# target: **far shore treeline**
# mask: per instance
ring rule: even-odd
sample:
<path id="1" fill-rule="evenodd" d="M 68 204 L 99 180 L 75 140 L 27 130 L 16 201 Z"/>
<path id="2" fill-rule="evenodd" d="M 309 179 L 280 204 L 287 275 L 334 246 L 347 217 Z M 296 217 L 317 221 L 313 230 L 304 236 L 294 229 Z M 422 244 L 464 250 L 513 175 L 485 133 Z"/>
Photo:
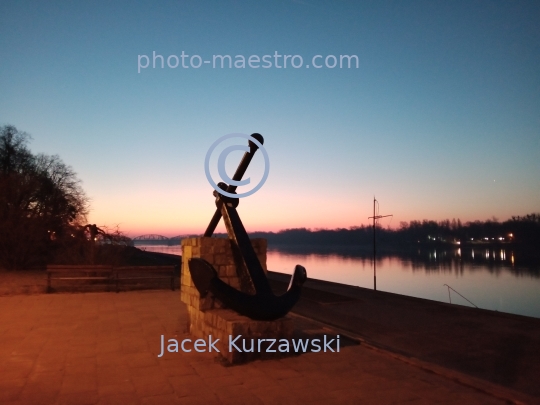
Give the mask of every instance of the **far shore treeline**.
<path id="1" fill-rule="evenodd" d="M 401 222 L 399 229 L 392 229 L 376 226 L 376 239 L 381 248 L 408 248 L 419 245 L 453 245 L 457 246 L 494 245 L 509 245 L 521 247 L 531 250 L 539 250 L 540 242 L 540 214 L 533 213 L 523 216 L 513 216 L 510 220 L 499 222 L 496 218 L 485 221 L 476 221 L 463 223 L 458 219 L 439 221 L 425 220 L 419 221 Z M 269 245 L 351 246 L 371 246 L 373 242 L 373 226 L 360 226 L 346 229 L 319 229 L 313 230 L 304 228 L 288 229 L 277 232 L 255 232 L 249 234 L 251 238 L 267 238 Z"/>

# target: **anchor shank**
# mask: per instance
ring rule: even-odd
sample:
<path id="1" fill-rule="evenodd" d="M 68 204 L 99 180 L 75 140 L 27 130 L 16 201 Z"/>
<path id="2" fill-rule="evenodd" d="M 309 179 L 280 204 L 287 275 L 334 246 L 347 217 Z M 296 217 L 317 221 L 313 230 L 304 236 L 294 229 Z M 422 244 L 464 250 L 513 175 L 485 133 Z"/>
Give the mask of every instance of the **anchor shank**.
<path id="1" fill-rule="evenodd" d="M 225 202 L 221 206 L 221 210 L 230 240 L 238 246 L 243 261 L 248 271 L 257 294 L 273 294 L 266 276 L 245 229 L 239 216 L 237 210 L 233 207 L 231 203 Z"/>
<path id="2" fill-rule="evenodd" d="M 240 314 L 256 320 L 274 320 L 286 315 L 299 300 L 302 286 L 308 277 L 305 268 L 299 265 L 296 266 L 287 291 L 280 296 L 276 296 L 273 292 L 264 270 L 236 209 L 240 200 L 235 192 L 237 187 L 233 185 L 220 182 L 213 194 L 216 198 L 217 209 L 205 232 L 204 237 L 211 237 L 222 216 L 227 230 L 240 288 L 239 290 L 221 279 L 213 264 L 199 257 L 193 257 L 188 260 L 188 265 L 192 280 L 201 297 L 205 297 L 209 293 L 226 307 L 233 309 Z M 256 133 L 251 135 L 249 143 L 250 150 L 245 153 L 233 177 L 233 183 L 240 181 L 258 148 L 255 141 L 262 145 L 263 137 Z M 222 264 L 221 258 L 216 259 L 216 264 Z M 229 268 L 227 263 L 226 272 L 229 276 Z M 224 191 L 232 195 L 225 196 Z"/>
<path id="3" fill-rule="evenodd" d="M 232 179 L 236 181 L 240 181 L 245 173 L 255 153 L 258 150 L 258 146 L 254 142 L 249 141 L 250 152 L 245 152 Z M 211 237 L 217 226 L 221 218 L 222 214 L 219 208 L 217 208 L 204 234 L 204 237 Z M 250 135 L 262 144 L 263 144 L 264 140 L 262 136 L 257 133 Z M 228 185 L 226 190 L 228 193 L 232 193 L 236 191 L 237 186 L 232 185 Z"/>

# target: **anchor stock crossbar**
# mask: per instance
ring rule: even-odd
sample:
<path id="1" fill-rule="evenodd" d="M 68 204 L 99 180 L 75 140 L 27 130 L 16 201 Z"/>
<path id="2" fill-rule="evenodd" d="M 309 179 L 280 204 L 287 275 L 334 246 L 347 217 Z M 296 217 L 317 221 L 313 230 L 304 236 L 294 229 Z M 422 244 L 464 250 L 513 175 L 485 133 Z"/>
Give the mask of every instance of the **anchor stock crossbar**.
<path id="1" fill-rule="evenodd" d="M 258 149 L 258 146 L 253 142 L 249 141 L 248 143 L 250 150 L 249 152 L 245 152 L 243 157 L 232 179 L 232 180 L 236 181 L 240 181 L 245 173 L 254 155 Z M 221 212 L 219 207 L 214 214 L 204 234 L 205 237 L 211 237 L 221 218 Z M 264 142 L 264 138 L 259 133 L 255 133 L 250 136 L 258 141 L 262 145 Z M 236 190 L 237 186 L 231 184 L 226 187 L 225 191 L 233 194 Z"/>

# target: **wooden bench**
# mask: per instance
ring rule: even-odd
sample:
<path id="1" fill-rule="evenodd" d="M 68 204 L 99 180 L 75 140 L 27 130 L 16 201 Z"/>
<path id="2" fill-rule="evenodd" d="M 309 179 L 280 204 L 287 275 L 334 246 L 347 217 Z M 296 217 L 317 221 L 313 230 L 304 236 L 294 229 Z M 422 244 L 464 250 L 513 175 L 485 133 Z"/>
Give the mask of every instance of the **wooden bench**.
<path id="1" fill-rule="evenodd" d="M 109 265 L 47 265 L 47 292 L 51 292 L 51 280 L 72 280 L 101 281 L 105 283 L 108 287 L 114 278 L 113 267 Z"/>
<path id="2" fill-rule="evenodd" d="M 120 282 L 126 281 L 149 280 L 170 280 L 170 288 L 174 291 L 175 266 L 126 266 L 122 267 L 117 267 L 114 269 L 116 277 L 116 291 L 119 292 L 119 286 Z"/>

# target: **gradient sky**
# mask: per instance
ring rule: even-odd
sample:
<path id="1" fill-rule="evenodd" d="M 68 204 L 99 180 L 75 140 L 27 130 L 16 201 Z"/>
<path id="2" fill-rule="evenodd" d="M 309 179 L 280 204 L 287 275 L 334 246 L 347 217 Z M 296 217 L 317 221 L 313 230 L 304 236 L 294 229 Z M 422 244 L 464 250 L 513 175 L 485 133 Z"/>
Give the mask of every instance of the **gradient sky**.
<path id="1" fill-rule="evenodd" d="M 380 202 L 381 214 L 392 213 L 395 217 L 381 221 L 385 227 L 416 219 L 506 220 L 511 216 L 540 211 L 540 7 L 539 1 L 314 1 L 310 0 L 259 2 L 235 1 L 128 1 L 56 2 L 0 1 L 0 125 L 10 124 L 32 135 L 31 151 L 58 155 L 77 172 L 91 201 L 90 223 L 117 225 L 131 237 L 146 233 L 173 235 L 203 232 L 215 208 L 211 188 L 204 175 L 204 155 L 216 138 L 229 133 L 262 133 L 271 164 L 269 179 L 257 193 L 240 201 L 239 212 L 248 231 L 273 230 L 296 227 L 331 228 L 368 224 L 374 194 Z M 154 52 L 163 55 L 197 54 L 210 61 L 213 54 L 249 55 L 299 54 L 308 65 L 314 55 L 357 54 L 360 68 L 213 69 L 207 64 L 198 69 L 147 68 L 138 73 L 137 56 Z M 255 179 L 262 174 L 262 156 L 257 156 L 248 175 Z M 241 154 L 236 153 L 226 161 L 231 176 Z"/>

